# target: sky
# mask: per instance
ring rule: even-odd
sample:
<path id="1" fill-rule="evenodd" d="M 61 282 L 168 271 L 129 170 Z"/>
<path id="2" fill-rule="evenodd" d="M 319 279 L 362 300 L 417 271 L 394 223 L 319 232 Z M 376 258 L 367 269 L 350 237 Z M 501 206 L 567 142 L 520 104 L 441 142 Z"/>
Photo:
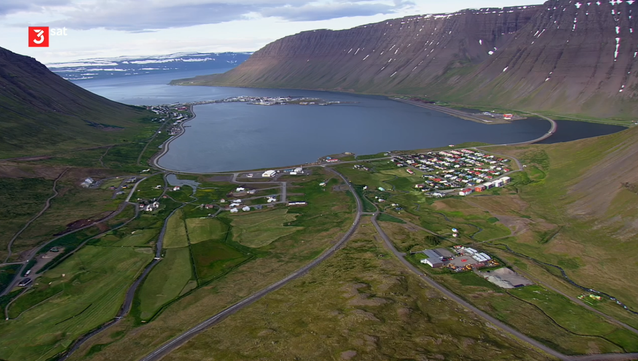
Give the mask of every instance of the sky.
<path id="1" fill-rule="evenodd" d="M 446 13 L 468 8 L 496 7 L 537 4 L 544 2 L 536 0 L 287 0 L 42 0 L 0 0 L 0 46 L 17 53 L 30 56 L 46 64 L 92 58 L 170 54 L 180 52 L 252 52 L 279 38 L 303 31 L 317 29 L 344 29 L 388 19 L 420 14 Z M 50 36 L 49 48 L 28 47 L 28 26 L 48 26 L 57 34 Z"/>

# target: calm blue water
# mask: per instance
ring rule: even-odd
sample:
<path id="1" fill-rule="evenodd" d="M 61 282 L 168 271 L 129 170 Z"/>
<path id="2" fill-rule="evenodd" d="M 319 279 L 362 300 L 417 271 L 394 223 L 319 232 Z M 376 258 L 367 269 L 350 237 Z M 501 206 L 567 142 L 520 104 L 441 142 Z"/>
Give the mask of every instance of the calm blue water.
<path id="1" fill-rule="evenodd" d="M 326 106 L 258 106 L 239 103 L 215 104 L 196 106 L 197 118 L 187 123 L 186 133 L 171 143 L 169 152 L 158 161 L 161 166 L 177 171 L 198 172 L 216 172 L 287 166 L 312 162 L 323 156 L 347 151 L 359 154 L 368 154 L 391 150 L 400 150 L 437 147 L 473 141 L 498 144 L 519 142 L 537 138 L 549 130 L 549 122 L 538 119 L 527 119 L 504 125 L 485 125 L 460 119 L 440 113 L 390 100 L 383 97 L 296 90 L 209 87 L 182 87 L 166 85 L 170 80 L 210 73 L 210 70 L 180 73 L 148 75 L 114 79 L 79 81 L 75 83 L 110 99 L 130 104 L 147 105 L 217 99 L 241 95 L 284 96 L 309 96 L 357 103 Z M 615 132 L 624 128 L 596 124 L 575 122 L 558 122 L 558 133 L 545 142 L 572 140 Z"/>

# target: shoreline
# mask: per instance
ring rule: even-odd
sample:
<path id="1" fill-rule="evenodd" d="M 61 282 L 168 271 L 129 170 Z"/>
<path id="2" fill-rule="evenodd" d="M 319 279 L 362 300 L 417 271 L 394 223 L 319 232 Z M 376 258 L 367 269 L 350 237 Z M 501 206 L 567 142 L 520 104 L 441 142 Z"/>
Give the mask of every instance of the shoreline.
<path id="1" fill-rule="evenodd" d="M 487 119 L 483 119 L 482 117 L 463 111 L 451 108 L 428 103 L 421 102 L 412 100 L 404 99 L 393 97 L 388 97 L 389 100 L 397 101 L 405 104 L 414 106 L 434 111 L 455 117 L 461 119 L 487 125 L 491 125 L 510 124 L 516 120 L 509 121 L 502 119 L 497 118 L 493 118 L 493 120 Z"/>
<path id="2" fill-rule="evenodd" d="M 179 134 L 172 136 L 161 145 L 161 150 L 151 158 L 149 162 L 151 166 L 157 169 L 177 174 L 207 174 L 224 175 L 238 173 L 258 171 L 254 169 L 232 171 L 212 172 L 202 172 L 180 171 L 163 167 L 158 164 L 158 160 L 170 150 L 170 144 L 175 140 L 185 134 L 186 130 L 184 124 L 196 118 L 196 114 L 194 111 L 194 105 L 190 104 L 189 110 L 193 116 L 179 124 L 180 132 Z M 541 118 L 547 120 L 550 124 L 550 129 L 540 137 L 531 140 L 513 143 L 493 144 L 481 146 L 481 148 L 489 147 L 510 146 L 528 145 L 540 142 L 550 137 L 556 133 L 557 127 L 556 121 L 548 117 L 534 113 L 527 113 Z M 388 97 L 388 99 L 398 101 L 408 105 L 417 106 L 450 115 L 462 119 L 486 125 L 497 124 L 509 124 L 512 122 L 498 122 L 488 123 L 479 118 L 473 119 L 467 119 L 459 115 L 443 112 L 439 108 L 453 110 L 436 105 L 437 109 L 432 108 L 420 105 L 415 102 L 406 101 L 402 99 Z M 308 162 L 308 163 L 278 167 L 270 167 L 273 169 L 283 169 L 298 166 L 307 167 L 326 166 L 326 164 L 315 164 L 315 162 Z"/>
<path id="3" fill-rule="evenodd" d="M 152 156 L 149 162 L 151 166 L 161 170 L 174 172 L 174 171 L 163 167 L 158 164 L 158 160 L 165 155 L 170 149 L 170 144 L 177 139 L 183 135 L 186 131 L 184 124 L 196 118 L 196 114 L 194 111 L 194 106 L 189 104 L 189 111 L 193 116 L 184 121 L 179 124 L 180 133 L 172 136 L 163 143 L 159 152 Z"/>

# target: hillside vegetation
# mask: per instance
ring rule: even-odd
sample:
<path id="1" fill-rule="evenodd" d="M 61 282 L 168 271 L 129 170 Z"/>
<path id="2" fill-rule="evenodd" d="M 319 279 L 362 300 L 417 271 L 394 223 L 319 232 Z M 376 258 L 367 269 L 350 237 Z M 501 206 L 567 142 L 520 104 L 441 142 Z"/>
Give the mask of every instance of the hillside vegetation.
<path id="1" fill-rule="evenodd" d="M 85 90 L 51 72 L 43 65 L 32 58 L 16 54 L 0 47 L 0 159 L 11 157 L 31 155 L 45 155 L 60 150 L 94 147 L 109 144 L 115 144 L 150 136 L 153 132 L 149 129 L 148 120 L 154 115 L 144 109 L 114 102 Z"/>

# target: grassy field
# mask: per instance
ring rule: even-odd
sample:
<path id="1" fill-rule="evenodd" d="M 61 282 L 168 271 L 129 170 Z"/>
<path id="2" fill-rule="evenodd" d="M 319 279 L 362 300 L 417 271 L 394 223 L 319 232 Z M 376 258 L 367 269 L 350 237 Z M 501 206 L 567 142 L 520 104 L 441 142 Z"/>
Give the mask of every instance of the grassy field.
<path id="1" fill-rule="evenodd" d="M 162 174 L 158 174 L 148 178 L 140 183 L 137 188 L 135 194 L 130 198 L 134 200 L 139 198 L 142 199 L 154 199 L 160 197 L 164 191 L 165 186 L 164 175 Z M 161 187 L 157 188 L 158 184 Z"/>
<path id="2" fill-rule="evenodd" d="M 182 248 L 168 249 L 162 260 L 155 266 L 138 291 L 136 304 L 139 304 L 139 317 L 143 320 L 149 320 L 163 305 L 177 297 L 192 277 L 190 254 L 190 250 L 186 247 Z"/>
<path id="3" fill-rule="evenodd" d="M 69 359 L 114 360 L 133 360 L 138 359 L 168 339 L 254 292 L 281 279 L 311 260 L 339 239 L 353 221 L 354 201 L 348 191 L 338 190 L 339 182 L 335 179 L 330 182 L 327 187 L 320 187 L 319 183 L 334 176 L 323 170 L 318 170 L 310 176 L 298 177 L 289 189 L 290 193 L 303 194 L 299 197 L 309 202 L 307 207 L 290 208 L 289 212 L 299 214 L 291 226 L 304 228 L 259 249 L 252 249 L 233 242 L 230 238 L 222 243 L 253 258 L 219 277 L 215 277 L 171 304 L 151 322 L 140 327 L 133 319 L 127 319 L 86 343 Z M 232 215 L 222 213 L 220 220 L 231 223 Z M 201 245 L 207 245 L 208 241 L 191 245 L 194 254 L 199 253 L 195 249 Z M 193 208 L 193 214 L 200 212 Z"/>
<path id="4" fill-rule="evenodd" d="M 167 192 L 167 195 L 179 202 L 184 202 L 184 203 L 188 202 L 193 201 L 193 197 L 192 199 L 191 196 L 193 193 L 193 189 L 189 186 L 181 186 L 181 190 L 175 191 L 171 190 Z"/>
<path id="5" fill-rule="evenodd" d="M 8 265 L 6 266 L 0 267 L 0 292 L 4 290 L 9 284 L 17 274 L 19 269 L 20 269 L 21 265 Z"/>
<path id="6" fill-rule="evenodd" d="M 236 266 L 249 259 L 248 252 L 243 249 L 238 249 L 238 247 L 233 247 L 232 243 L 210 240 L 191 245 L 191 250 L 194 261 L 198 279 L 203 283 L 216 278 L 230 271 Z"/>
<path id="7" fill-rule="evenodd" d="M 638 347 L 638 336 L 592 312 L 587 310 L 555 292 L 539 286 L 529 286 L 507 291 L 496 286 L 471 272 L 454 274 L 439 270 L 434 270 L 420 265 L 420 267 L 438 281 L 484 311 L 516 328 L 520 331 L 557 350 L 567 354 L 609 353 L 616 352 L 634 352 Z"/>
<path id="8" fill-rule="evenodd" d="M 112 192 L 108 190 L 96 189 L 84 189 L 79 186 L 79 182 L 90 174 L 86 170 L 72 169 L 65 174 L 58 182 L 57 188 L 59 195 L 52 200 L 49 209 L 29 226 L 16 240 L 12 248 L 14 255 L 11 260 L 16 260 L 19 253 L 32 248 L 52 238 L 56 235 L 74 229 L 73 222 L 80 221 L 97 220 L 105 217 L 117 208 L 117 204 L 111 199 Z M 24 185 L 31 190 L 21 190 L 12 187 L 11 195 L 6 195 L 7 203 L 3 205 L 0 215 L 0 220 L 4 224 L 0 232 L 1 238 L 7 242 L 17 230 L 26 224 L 27 220 L 33 217 L 44 207 L 46 198 L 52 195 L 52 181 L 40 179 L 23 179 Z M 19 199 L 14 191 L 24 193 L 28 201 L 23 205 L 19 205 Z M 6 187 L 10 187 L 14 179 L 2 179 Z M 101 174 L 106 176 L 107 171 L 96 171 L 96 179 Z M 12 217 L 6 222 L 7 226 L 6 231 L 4 226 L 5 222 L 1 217 Z M 0 253 L 6 251 L 6 244 L 0 248 Z M 56 177 L 61 171 L 52 170 Z"/>
<path id="9" fill-rule="evenodd" d="M 384 222 L 388 222 L 401 223 L 401 224 L 405 223 L 405 221 L 385 213 L 382 213 L 376 218 L 380 221 Z"/>
<path id="10" fill-rule="evenodd" d="M 241 244 L 249 247 L 258 248 L 268 245 L 280 238 L 295 232 L 302 228 L 288 225 L 297 218 L 299 214 L 288 213 L 288 209 L 277 209 L 270 211 L 252 212 L 245 214 L 237 214 L 232 217 L 233 234 L 236 241 Z"/>
<path id="11" fill-rule="evenodd" d="M 152 255 L 132 248 L 87 246 L 56 268 L 44 274 L 30 291 L 12 304 L 10 311 L 13 317 L 19 315 L 18 319 L 0 323 L 0 358 L 10 360 L 25 360 L 48 359 L 64 349 L 78 336 L 115 316 L 121 305 L 126 290 L 144 266 L 152 259 Z M 24 340 L 29 340 L 29 347 L 24 347 Z"/>
<path id="12" fill-rule="evenodd" d="M 4 260 L 7 254 L 6 252 L 8 242 L 19 229 L 23 227 L 26 222 L 41 210 L 44 206 L 45 200 L 53 194 L 52 189 L 53 181 L 41 178 L 14 179 L 8 178 L 0 178 L 0 198 L 3 204 L 0 208 L 0 221 L 2 224 L 0 231 L 0 260 Z"/>
<path id="13" fill-rule="evenodd" d="M 183 218 L 183 214 L 181 210 L 178 210 L 169 218 L 165 234 L 163 248 L 179 248 L 188 246 L 188 240 L 186 232 L 186 227 Z"/>
<path id="14" fill-rule="evenodd" d="M 126 234 L 122 231 L 118 232 L 112 232 L 100 238 L 98 245 L 105 246 L 122 246 L 126 247 L 135 246 L 139 247 L 142 246 L 148 246 L 151 241 L 156 239 L 159 233 L 158 229 L 143 229 L 131 231 Z"/>
<path id="15" fill-rule="evenodd" d="M 189 218 L 185 220 L 191 244 L 194 244 L 209 240 L 217 241 L 221 241 L 225 239 L 229 228 L 226 224 L 219 220 L 214 218 Z"/>
<path id="16" fill-rule="evenodd" d="M 368 221 L 347 246 L 308 274 L 246 308 L 196 337 L 164 359 L 169 360 L 204 359 L 237 360 L 269 359 L 304 360 L 334 360 L 343 359 L 384 360 L 446 359 L 453 360 L 542 360 L 547 358 L 492 329 L 474 315 L 459 308 L 413 276 L 377 242 L 373 241 L 374 229 Z M 252 339 L 250 348 L 245 344 L 247 339 Z"/>

